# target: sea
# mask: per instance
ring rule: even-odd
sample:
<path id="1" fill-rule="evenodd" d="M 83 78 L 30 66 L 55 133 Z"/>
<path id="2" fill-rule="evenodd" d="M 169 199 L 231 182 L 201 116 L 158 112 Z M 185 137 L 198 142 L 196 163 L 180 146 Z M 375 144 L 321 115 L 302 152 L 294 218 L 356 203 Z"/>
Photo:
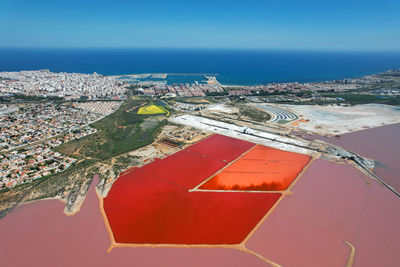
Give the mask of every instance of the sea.
<path id="1" fill-rule="evenodd" d="M 176 79 L 176 83 L 191 81 L 193 74 L 218 74 L 217 78 L 222 84 L 235 85 L 253 85 L 277 82 L 311 82 L 363 77 L 363 76 L 386 71 L 390 69 L 400 68 L 400 52 L 350 52 L 300 51 L 258 50 L 197 49 L 108 49 L 70 48 L 66 49 L 58 48 L 0 48 L 0 71 L 11 71 L 49 69 L 54 72 L 61 72 L 96 73 L 107 75 L 115 75 L 149 73 L 187 73 Z"/>

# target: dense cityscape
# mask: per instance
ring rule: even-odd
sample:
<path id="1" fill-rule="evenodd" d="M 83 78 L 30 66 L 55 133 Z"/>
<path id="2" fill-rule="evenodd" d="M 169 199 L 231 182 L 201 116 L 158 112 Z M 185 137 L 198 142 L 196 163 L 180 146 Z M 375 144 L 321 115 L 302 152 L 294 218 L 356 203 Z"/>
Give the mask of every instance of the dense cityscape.
<path id="1" fill-rule="evenodd" d="M 94 73 L 92 74 L 66 73 L 54 73 L 47 70 L 39 70 L 37 71 L 5 72 L 0 72 L 0 91 L 2 95 L 13 94 L 31 95 L 49 97 L 60 97 L 68 99 L 73 99 L 83 97 L 87 99 L 103 98 L 119 96 L 124 94 L 124 90 L 120 85 L 122 84 L 115 79 Z"/>
<path id="2" fill-rule="evenodd" d="M 359 89 L 365 89 L 373 85 L 386 84 L 394 81 L 398 82 L 399 70 L 393 70 L 380 74 L 366 76 L 361 78 L 319 82 L 301 83 L 297 82 L 277 83 L 271 83 L 263 85 L 246 86 L 242 85 L 223 85 L 217 81 L 216 76 L 204 75 L 205 81 L 189 83 L 187 82 L 168 84 L 166 79 L 169 74 L 148 74 L 130 75 L 128 80 L 125 75 L 117 76 L 104 76 L 96 73 L 90 74 L 68 73 L 54 73 L 47 70 L 40 70 L 36 71 L 6 72 L 0 72 L 0 97 L 29 96 L 46 98 L 51 97 L 67 100 L 79 99 L 83 100 L 114 99 L 123 99 L 129 91 L 140 95 L 156 97 L 193 97 L 216 96 L 261 96 L 294 94 L 300 100 L 311 95 L 316 96 L 320 93 L 355 91 Z M 371 92 L 377 95 L 398 95 L 400 92 L 398 88 L 378 88 Z"/>
<path id="3" fill-rule="evenodd" d="M 46 103 L 29 104 L 22 107 L 11 105 L 2 105 L 0 111 L 0 188 L 8 188 L 65 170 L 74 163 L 76 159 L 59 153 L 53 150 L 53 148 L 70 141 L 78 139 L 96 132 L 97 130 L 88 125 L 108 115 L 120 107 L 120 102 L 103 102 L 75 103 L 68 104 Z"/>

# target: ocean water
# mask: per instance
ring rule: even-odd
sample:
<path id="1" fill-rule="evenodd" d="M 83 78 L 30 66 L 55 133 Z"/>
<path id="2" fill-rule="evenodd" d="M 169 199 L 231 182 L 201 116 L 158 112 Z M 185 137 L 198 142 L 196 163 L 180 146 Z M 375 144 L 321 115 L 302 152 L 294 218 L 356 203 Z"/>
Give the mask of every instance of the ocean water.
<path id="1" fill-rule="evenodd" d="M 224 84 L 237 84 L 241 85 L 262 84 L 273 82 L 307 82 L 359 77 L 400 67 L 400 52 L 334 52 L 288 51 L 246 50 L 176 49 L 54 49 L 0 48 L 0 71 L 10 71 L 48 69 L 55 72 L 70 72 L 91 73 L 95 72 L 107 75 L 146 73 L 202 73 L 219 74 L 218 80 Z"/>

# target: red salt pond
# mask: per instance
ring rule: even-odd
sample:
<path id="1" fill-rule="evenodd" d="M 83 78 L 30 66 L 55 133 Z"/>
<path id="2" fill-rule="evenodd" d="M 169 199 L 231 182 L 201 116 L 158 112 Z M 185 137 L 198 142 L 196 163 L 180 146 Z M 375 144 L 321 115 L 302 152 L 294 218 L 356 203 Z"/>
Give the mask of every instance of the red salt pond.
<path id="1" fill-rule="evenodd" d="M 208 156 L 186 150 L 182 150 L 166 158 L 156 160 L 153 162 L 144 166 L 141 169 L 145 170 L 153 176 L 161 178 L 172 182 L 186 189 L 191 189 L 208 177 L 212 175 L 228 163 L 221 160 L 214 159 Z"/>
<path id="2" fill-rule="evenodd" d="M 187 148 L 190 151 L 199 153 L 215 159 L 229 162 L 235 159 L 255 145 L 255 144 L 246 141 L 225 136 L 216 134 L 209 137 Z"/>
<path id="3" fill-rule="evenodd" d="M 127 173 L 119 178 L 112 187 L 108 195 L 104 200 L 104 209 L 116 243 L 143 244 L 239 244 L 251 231 L 280 197 L 278 193 L 265 194 L 208 192 L 195 192 L 189 190 L 208 178 L 231 161 L 250 149 L 255 144 L 219 135 L 214 135 L 188 148 L 161 160 L 157 160 L 139 169 Z"/>
<path id="4" fill-rule="evenodd" d="M 273 148 L 257 145 L 239 159 L 226 168 L 204 184 L 198 189 L 217 190 L 247 190 L 272 191 L 285 190 L 292 182 L 310 160 L 310 156 L 278 150 Z"/>
<path id="5" fill-rule="evenodd" d="M 99 202 L 94 190 L 97 178 L 89 189 L 88 194 L 80 212 L 73 216 L 65 216 L 62 212 L 65 205 L 56 200 L 47 200 L 35 202 L 16 209 L 5 217 L 0 220 L 0 252 L 1 266 L 14 267 L 30 266 L 34 267 L 53 266 L 61 267 L 80 266 L 117 266 L 121 267 L 136 266 L 265 266 L 265 262 L 254 256 L 237 250 L 225 248 L 115 248 L 110 253 L 106 253 L 110 243 L 109 239 L 99 207 Z"/>
<path id="6" fill-rule="evenodd" d="M 282 194 L 275 193 L 269 194 L 209 192 L 190 192 L 166 180 L 160 179 L 153 176 L 145 170 L 138 170 L 118 180 L 119 183 L 114 185 L 108 195 L 104 200 L 104 208 L 116 242 L 120 243 L 145 244 L 239 244 L 257 224 Z"/>
<path id="7" fill-rule="evenodd" d="M 175 153 L 163 159 L 155 161 L 142 167 L 141 169 L 145 170 L 153 176 L 167 180 L 187 189 L 191 189 L 212 175 L 231 161 L 247 151 L 256 144 L 220 135 L 213 135 L 185 149 Z"/>
<path id="8" fill-rule="evenodd" d="M 350 242 L 355 248 L 354 266 L 396 266 L 400 261 L 398 250 L 400 246 L 400 229 L 398 225 L 400 218 L 400 199 L 390 191 L 373 180 L 364 176 L 354 168 L 348 165 L 339 165 L 321 160 L 315 160 L 292 189 L 293 195 L 286 196 L 252 236 L 245 246 L 284 266 L 344 266 L 350 254 L 350 247 L 343 242 Z"/>

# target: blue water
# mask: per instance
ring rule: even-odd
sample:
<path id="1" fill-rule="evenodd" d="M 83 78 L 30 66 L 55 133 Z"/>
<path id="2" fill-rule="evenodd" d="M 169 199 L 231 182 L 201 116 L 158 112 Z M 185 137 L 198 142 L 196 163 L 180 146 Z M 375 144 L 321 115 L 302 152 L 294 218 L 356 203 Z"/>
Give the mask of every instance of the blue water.
<path id="1" fill-rule="evenodd" d="M 219 73 L 218 80 L 224 84 L 263 84 L 271 82 L 289 82 L 293 81 L 306 82 L 360 77 L 370 74 L 384 71 L 395 68 L 400 68 L 400 52 L 327 52 L 236 50 L 143 49 L 9 49 L 1 48 L 0 53 L 0 71 L 17 71 L 22 70 L 49 69 L 55 72 L 70 72 L 91 73 L 95 72 L 107 75 L 145 73 Z"/>

